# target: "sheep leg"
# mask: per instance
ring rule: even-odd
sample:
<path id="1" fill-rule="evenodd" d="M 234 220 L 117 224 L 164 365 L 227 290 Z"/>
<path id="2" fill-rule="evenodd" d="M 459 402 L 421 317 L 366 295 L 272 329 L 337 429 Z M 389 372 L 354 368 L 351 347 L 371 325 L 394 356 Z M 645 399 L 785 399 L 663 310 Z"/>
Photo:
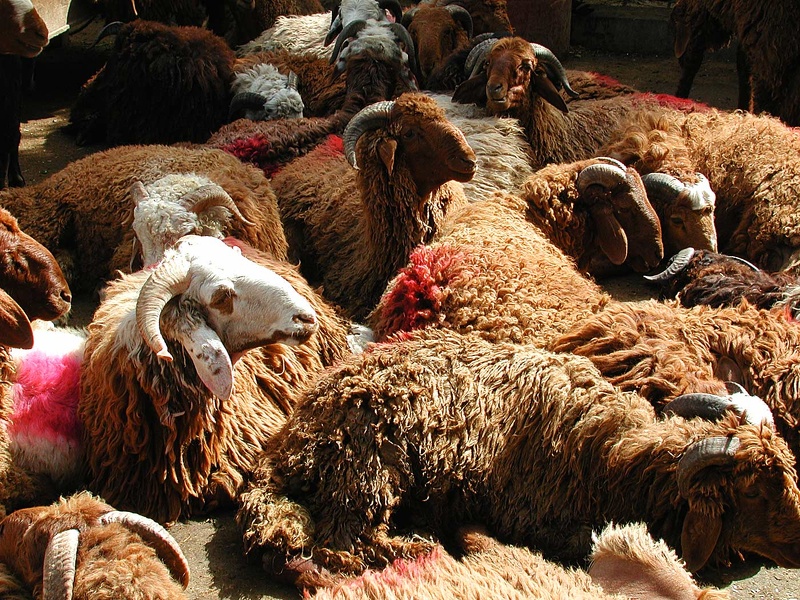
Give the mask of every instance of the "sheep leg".
<path id="1" fill-rule="evenodd" d="M 705 44 L 704 39 L 699 36 L 694 36 L 689 45 L 684 53 L 678 60 L 681 69 L 680 76 L 675 96 L 682 98 L 688 98 L 695 78 L 703 62 L 705 51 Z"/>
<path id="2" fill-rule="evenodd" d="M 8 183 L 9 187 L 21 187 L 25 186 L 25 180 L 22 174 L 19 162 L 19 145 L 21 141 L 21 133 L 18 131 L 10 149 L 7 168 L 8 176 Z"/>

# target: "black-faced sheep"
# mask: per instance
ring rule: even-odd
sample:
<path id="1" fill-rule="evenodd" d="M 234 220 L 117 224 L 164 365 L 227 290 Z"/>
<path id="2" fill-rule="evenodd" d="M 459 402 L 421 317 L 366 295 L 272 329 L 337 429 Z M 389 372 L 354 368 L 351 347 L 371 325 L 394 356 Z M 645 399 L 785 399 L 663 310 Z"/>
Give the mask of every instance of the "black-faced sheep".
<path id="1" fill-rule="evenodd" d="M 38 55 L 49 42 L 49 33 L 46 25 L 30 0 L 0 0 L 0 54 L 12 54 L 32 58 Z"/>
<path id="2" fill-rule="evenodd" d="M 650 402 L 634 393 L 619 392 L 587 359 L 511 344 L 497 344 L 443 330 L 429 329 L 378 345 L 322 375 L 306 393 L 264 455 L 238 515 L 248 552 L 266 551 L 265 560 L 311 555 L 315 563 L 331 571 L 358 573 L 368 566 L 383 567 L 396 558 L 413 558 L 430 551 L 432 543 L 422 537 L 400 538 L 408 530 L 445 539 L 466 523 L 481 523 L 500 540 L 541 550 L 545 556 L 567 560 L 587 557 L 591 547 L 591 531 L 609 523 L 645 522 L 652 533 L 680 551 L 688 570 L 739 560 L 743 551 L 758 554 L 789 568 L 800 567 L 800 497 L 792 455 L 783 439 L 766 425 L 755 426 L 729 414 L 717 422 L 673 416 L 658 419 Z"/>
<path id="3" fill-rule="evenodd" d="M 324 148 L 293 161 L 272 180 L 292 253 L 311 282 L 322 282 L 324 295 L 342 307 L 355 320 L 363 319 L 378 300 L 387 282 L 405 264 L 413 247 L 431 239 L 449 211 L 456 205 L 466 200 L 458 181 L 469 181 L 476 170 L 475 156 L 461 132 L 448 122 L 434 101 L 424 95 L 408 93 L 397 99 L 368 106 L 352 119 L 345 130 L 343 154 Z"/>
<path id="4" fill-rule="evenodd" d="M 117 511 L 85 491 L 51 505 L 22 509 L 6 517 L 0 524 L 0 562 L 6 563 L 36 598 L 63 598 L 71 600 L 117 600 L 121 598 L 139 598 L 143 600 L 182 600 L 186 598 L 184 591 L 189 579 L 189 565 L 178 544 L 166 530 L 158 524 L 137 514 Z"/>
<path id="5" fill-rule="evenodd" d="M 315 373 L 348 353 L 347 324 L 308 287 L 291 266 L 244 247 L 243 255 L 211 236 L 182 237 L 153 271 L 140 271 L 110 283 L 90 325 L 82 371 L 79 413 L 85 428 L 85 442 L 91 489 L 119 508 L 131 509 L 162 522 L 205 512 L 236 500 L 259 451 L 291 411 L 297 393 Z"/>
<path id="6" fill-rule="evenodd" d="M 73 256 L 72 288 L 93 291 L 99 282 L 112 276 L 116 269 L 130 271 L 133 255 L 134 233 L 126 224 L 130 224 L 135 206 L 130 191 L 137 180 L 147 186 L 170 174 L 193 174 L 207 185 L 214 184 L 232 199 L 247 222 L 236 218 L 220 233 L 236 237 L 278 259 L 286 258 L 287 247 L 276 202 L 268 181 L 259 170 L 220 150 L 199 148 L 186 148 L 152 145 L 118 147 L 94 154 L 73 162 L 37 185 L 0 193 L 0 203 L 20 216 L 22 227 L 53 252 L 66 252 Z M 194 192 L 192 188 L 185 186 L 174 193 L 173 199 L 178 200 L 182 193 Z M 181 233 L 203 233 L 185 230 Z M 187 209 L 192 205 L 187 197 Z"/>
<path id="7" fill-rule="evenodd" d="M 135 21 L 120 28 L 105 66 L 84 85 L 72 109 L 67 130 L 76 135 L 79 144 L 105 142 L 111 145 L 147 143 L 203 142 L 227 120 L 233 77 L 234 53 L 221 38 L 202 28 L 170 26 L 148 21 Z"/>
<path id="8" fill-rule="evenodd" d="M 347 578 L 333 586 L 320 589 L 313 596 L 314 600 L 398 600 L 403 597 L 450 598 L 457 600 L 480 597 L 504 598 L 518 600 L 534 598 L 620 599 L 622 595 L 641 598 L 723 600 L 731 598 L 726 591 L 699 588 L 686 571 L 673 551 L 662 541 L 655 541 L 641 524 L 618 527 L 610 525 L 594 540 L 589 573 L 576 569 L 568 569 L 547 560 L 526 548 L 502 544 L 476 528 L 466 528 L 458 533 L 459 546 L 465 554 L 459 561 L 439 546 L 429 554 L 412 561 L 399 560 L 382 571 L 369 571 L 356 578 Z"/>

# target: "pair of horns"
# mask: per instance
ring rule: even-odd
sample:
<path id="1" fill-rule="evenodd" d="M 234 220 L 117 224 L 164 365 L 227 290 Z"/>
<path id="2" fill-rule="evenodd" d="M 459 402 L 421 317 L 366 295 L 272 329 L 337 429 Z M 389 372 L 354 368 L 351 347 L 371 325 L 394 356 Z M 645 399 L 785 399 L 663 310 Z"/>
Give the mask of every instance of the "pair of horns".
<path id="1" fill-rule="evenodd" d="M 382 26 L 389 28 L 398 40 L 405 45 L 408 58 L 408 66 L 412 73 L 417 73 L 415 51 L 415 46 L 406 28 L 400 23 L 384 23 Z M 363 20 L 356 20 L 351 22 L 342 30 L 337 39 L 330 60 L 330 64 L 335 64 L 338 60 L 340 54 L 346 41 L 357 36 L 359 32 L 367 26 L 367 21 Z"/>
<path id="2" fill-rule="evenodd" d="M 188 562 L 175 539 L 160 525 L 151 519 L 135 513 L 120 511 L 111 511 L 101 516 L 98 525 L 118 523 L 141 537 L 143 541 L 153 548 L 161 560 L 165 563 L 173 577 L 185 588 L 188 586 L 190 572 Z M 73 591 L 80 534 L 77 529 L 69 529 L 53 535 L 46 549 L 43 579 L 43 600 L 71 600 Z"/>
<path id="3" fill-rule="evenodd" d="M 324 45 L 328 46 L 341 31 L 343 27 L 339 4 L 331 10 L 331 21 L 328 32 L 324 41 Z M 388 10 L 393 15 L 395 22 L 400 23 L 403 17 L 403 10 L 399 0 L 378 0 L 377 4 L 380 9 L 384 11 Z"/>
<path id="4" fill-rule="evenodd" d="M 470 14 L 466 9 L 459 5 L 453 4 L 442 7 L 450 13 L 453 18 L 465 31 L 469 39 L 472 39 L 474 27 L 472 18 Z M 404 14 L 401 21 L 403 26 L 408 28 L 419 10 L 419 6 L 407 10 Z"/>

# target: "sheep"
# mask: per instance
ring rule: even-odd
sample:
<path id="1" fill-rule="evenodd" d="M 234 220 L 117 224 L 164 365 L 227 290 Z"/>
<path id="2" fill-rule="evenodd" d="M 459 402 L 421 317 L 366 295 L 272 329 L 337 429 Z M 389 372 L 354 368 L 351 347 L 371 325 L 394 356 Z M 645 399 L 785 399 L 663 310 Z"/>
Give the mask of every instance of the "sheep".
<path id="1" fill-rule="evenodd" d="M 342 307 L 348 317 L 359 322 L 377 302 L 387 282 L 404 263 L 415 246 L 430 239 L 451 208 L 467 201 L 459 184 L 449 182 L 469 181 L 476 170 L 475 156 L 461 132 L 448 122 L 433 100 L 419 93 L 405 93 L 395 101 L 385 101 L 366 107 L 351 119 L 343 135 L 344 155 L 315 150 L 289 164 L 272 179 L 292 257 L 299 260 L 303 272 L 311 283 L 321 282 L 324 296 Z"/>
<path id="2" fill-rule="evenodd" d="M 791 126 L 800 126 L 800 110 L 794 100 L 800 91 L 800 77 L 795 66 L 800 58 L 800 45 L 784 23 L 800 20 L 800 7 L 792 0 L 782 0 L 763 7 L 737 2 L 695 2 L 677 2 L 676 7 L 679 11 L 677 22 L 676 48 L 679 52 L 687 46 L 695 27 L 705 19 L 717 23 L 737 39 L 749 77 L 750 100 L 749 109 L 754 113 L 767 112 Z"/>
<path id="3" fill-rule="evenodd" d="M 297 89 L 297 75 L 290 71 L 287 75 L 282 75 L 274 65 L 263 63 L 236 73 L 232 89 L 232 97 L 228 117 L 230 121 L 235 120 L 243 112 L 243 117 L 253 120 L 290 119 L 303 118 L 303 101 Z"/>
<path id="4" fill-rule="evenodd" d="M 592 566 L 588 574 L 578 569 L 566 569 L 525 548 L 505 545 L 492 538 L 478 528 L 465 528 L 458 533 L 459 546 L 463 546 L 467 554 L 459 561 L 439 546 L 430 554 L 413 561 L 400 560 L 380 572 L 369 571 L 357 578 L 346 579 L 329 588 L 321 588 L 312 597 L 316 600 L 372 599 L 393 600 L 404 597 L 437 597 L 459 599 L 482 597 L 525 598 L 553 598 L 620 599 L 622 594 L 635 586 L 635 597 L 726 599 L 730 597 L 726 591 L 707 588 L 701 590 L 685 570 L 674 552 L 661 541 L 655 541 L 641 524 L 619 527 L 610 524 L 593 542 Z"/>
<path id="5" fill-rule="evenodd" d="M 112 145 L 147 143 L 203 142 L 226 121 L 231 97 L 230 85 L 233 78 L 234 53 L 221 38 L 200 27 L 170 26 L 148 21 L 135 21 L 120 28 L 105 66 L 83 86 L 71 111 L 67 131 L 75 135 L 79 145 L 103 142 Z"/>
<path id="6" fill-rule="evenodd" d="M 49 34 L 47 26 L 30 0 L 0 0 L 0 54 L 12 54 L 32 58 L 40 54 L 49 41 Z"/>
<path id="7" fill-rule="evenodd" d="M 389 340 L 323 374 L 305 394 L 262 458 L 237 516 L 249 555 L 263 554 L 264 564 L 309 555 L 317 566 L 331 571 L 358 574 L 366 567 L 383 567 L 398 558 L 415 558 L 432 550 L 426 534 L 445 539 L 466 522 L 482 524 L 502 542 L 525 545 L 562 560 L 584 559 L 590 551 L 591 531 L 612 521 L 619 524 L 644 521 L 651 533 L 679 551 L 689 571 L 730 563 L 750 551 L 791 569 L 800 565 L 800 497 L 792 455 L 785 441 L 766 424 L 754 425 L 730 413 L 717 422 L 676 416 L 658 418 L 649 402 L 635 393 L 618 391 L 586 358 L 511 344 L 498 344 L 440 329 L 429 329 Z M 418 533 L 413 539 L 399 537 L 408 530 Z"/>
<path id="8" fill-rule="evenodd" d="M 433 3 L 438 6 L 458 5 L 467 10 L 471 17 L 473 24 L 473 31 L 476 36 L 485 33 L 515 33 L 508 16 L 506 0 L 437 0 Z"/>
<path id="9" fill-rule="evenodd" d="M 274 26 L 277 19 L 282 15 L 313 15 L 323 13 L 324 9 L 319 0 L 250 0 L 246 1 L 237 1 L 231 10 L 234 23 L 232 30 L 224 32 L 224 37 L 232 47 L 238 47 L 255 39 L 265 31 Z"/>
<path id="10" fill-rule="evenodd" d="M 716 194 L 715 219 L 719 252 L 742 257 L 768 271 L 791 270 L 798 262 L 800 239 L 795 207 L 795 190 L 800 184 L 800 138 L 795 131 L 783 125 L 778 119 L 739 112 L 727 113 L 715 111 L 686 114 L 674 111 L 648 110 L 631 116 L 622 128 L 611 137 L 601 152 L 634 166 L 641 172 L 663 171 L 673 175 L 703 173 Z"/>
<path id="11" fill-rule="evenodd" d="M 268 181 L 255 167 L 242 164 L 238 159 L 220 150 L 203 148 L 186 148 L 153 145 L 117 147 L 76 160 L 36 185 L 0 193 L 0 203 L 19 215 L 21 226 L 51 251 L 67 253 L 75 257 L 70 285 L 76 290 L 93 291 L 98 283 L 113 276 L 116 270 L 130 271 L 133 258 L 134 231 L 124 225 L 131 222 L 134 209 L 131 187 L 139 180 L 145 187 L 170 174 L 193 174 L 202 178 L 206 185 L 215 184 L 220 205 L 226 202 L 225 196 L 230 196 L 246 221 L 236 218 L 229 226 L 217 225 L 223 235 L 233 235 L 281 260 L 287 257 L 287 243 L 281 227 L 279 211 Z M 195 185 L 176 190 L 176 198 L 200 188 Z M 185 198 L 187 209 L 200 200 L 196 195 Z M 229 211 L 236 215 L 227 201 Z"/>
<path id="12" fill-rule="evenodd" d="M 236 501 L 258 453 L 292 409 L 297 391 L 307 385 L 314 374 L 348 354 L 347 324 L 306 285 L 294 268 L 236 242 L 234 248 L 213 237 L 188 235 L 166 250 L 164 258 L 154 270 L 136 272 L 109 283 L 91 324 L 81 374 L 81 394 L 78 413 L 83 424 L 90 488 L 118 508 L 138 512 L 162 523 L 201 514 Z"/>
<path id="13" fill-rule="evenodd" d="M 8 565 L 36 597 L 81 600 L 108 600 L 122 598 L 138 598 L 152 600 L 182 600 L 187 598 L 184 590 L 189 580 L 189 565 L 177 542 L 162 526 L 137 514 L 118 511 L 87 492 L 81 492 L 50 505 L 22 509 L 6 517 L 0 524 L 0 561 Z"/>

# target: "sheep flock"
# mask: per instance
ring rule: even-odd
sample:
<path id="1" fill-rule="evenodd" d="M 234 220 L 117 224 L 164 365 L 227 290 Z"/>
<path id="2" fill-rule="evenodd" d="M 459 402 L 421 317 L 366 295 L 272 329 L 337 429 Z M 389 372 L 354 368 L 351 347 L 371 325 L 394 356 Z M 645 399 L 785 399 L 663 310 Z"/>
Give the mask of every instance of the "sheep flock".
<path id="1" fill-rule="evenodd" d="M 737 1 L 677 0 L 672 22 L 682 79 L 678 97 L 635 89 L 600 73 L 566 69 L 551 49 L 516 33 L 505 0 L 92 0 L 104 64 L 81 84 L 62 134 L 86 151 L 46 177 L 26 180 L 19 165 L 26 65 L 50 43 L 46 14 L 27 0 L 0 0 L 0 438 L 0 598 L 176 600 L 215 597 L 221 581 L 198 581 L 180 542 L 183 522 L 224 517 L 234 531 L 234 551 L 216 534 L 205 545 L 210 556 L 230 553 L 250 579 L 281 587 L 286 598 L 591 598 L 730 599 L 726 584 L 753 561 L 800 570 L 800 151 L 797 40 L 776 24 L 800 15 L 788 0 L 753 9 Z M 736 38 L 744 86 L 740 110 L 722 110 L 685 98 L 704 51 L 715 49 Z M 640 299 L 621 299 L 606 282 L 622 274 L 647 291 Z M 74 316 L 78 299 L 91 314 Z"/>

